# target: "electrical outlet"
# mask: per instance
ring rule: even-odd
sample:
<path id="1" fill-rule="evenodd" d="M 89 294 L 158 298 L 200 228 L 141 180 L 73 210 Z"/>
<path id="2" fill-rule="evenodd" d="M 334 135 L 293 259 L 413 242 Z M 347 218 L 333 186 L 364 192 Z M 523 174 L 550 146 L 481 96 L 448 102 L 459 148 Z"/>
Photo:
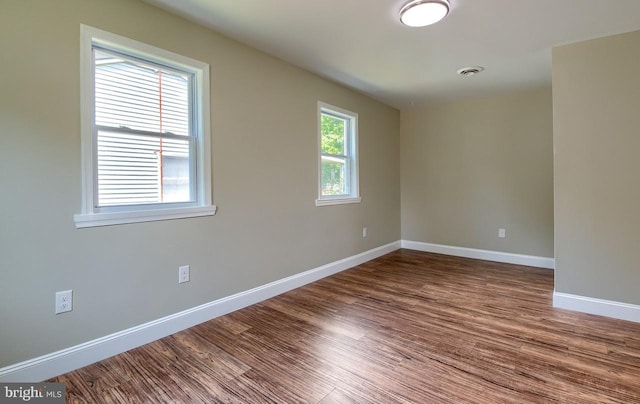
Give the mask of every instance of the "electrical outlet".
<path id="1" fill-rule="evenodd" d="M 72 295 L 72 290 L 56 292 L 55 297 L 55 314 L 60 314 L 66 312 L 72 311 L 73 306 Z"/>
<path id="2" fill-rule="evenodd" d="M 499 228 L 498 231 L 498 237 L 501 238 L 506 238 L 506 229 L 502 228 Z"/>
<path id="3" fill-rule="evenodd" d="M 191 266 L 188 265 L 184 266 L 180 266 L 179 269 L 179 275 L 178 282 L 181 283 L 185 283 L 190 281 L 190 267 Z"/>
<path id="4" fill-rule="evenodd" d="M 363 227 L 362 232 L 362 237 L 365 238 L 367 237 L 368 232 L 367 227 Z"/>

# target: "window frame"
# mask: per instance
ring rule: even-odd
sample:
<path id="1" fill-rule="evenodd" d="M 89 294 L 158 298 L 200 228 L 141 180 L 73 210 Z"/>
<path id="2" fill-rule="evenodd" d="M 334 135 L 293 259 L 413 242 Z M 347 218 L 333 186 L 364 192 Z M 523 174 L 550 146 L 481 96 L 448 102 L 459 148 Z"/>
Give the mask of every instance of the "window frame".
<path id="1" fill-rule="evenodd" d="M 318 152 L 318 197 L 315 202 L 317 206 L 326 206 L 344 204 L 361 203 L 361 199 L 359 189 L 359 165 L 358 142 L 358 114 L 353 112 L 318 100 L 317 112 Z M 346 143 L 345 148 L 347 152 L 344 156 L 347 160 L 348 174 L 345 180 L 347 183 L 348 194 L 334 195 L 322 195 L 322 158 L 324 153 L 322 151 L 322 118 L 323 114 L 330 115 L 348 121 L 348 132 L 346 136 Z"/>
<path id="2" fill-rule="evenodd" d="M 211 173 L 209 85 L 209 65 L 193 59 L 112 33 L 81 24 L 80 35 L 81 42 L 80 57 L 81 67 L 80 72 L 82 195 L 82 213 L 74 215 L 75 227 L 80 228 L 214 215 L 217 207 L 212 204 L 211 189 Z M 191 73 L 194 81 L 192 97 L 190 101 L 194 103 L 192 123 L 195 134 L 195 172 L 193 178 L 196 197 L 193 202 L 120 205 L 104 207 L 97 207 L 97 129 L 95 123 L 95 81 L 93 57 L 93 45 L 125 54 L 135 58 Z"/>

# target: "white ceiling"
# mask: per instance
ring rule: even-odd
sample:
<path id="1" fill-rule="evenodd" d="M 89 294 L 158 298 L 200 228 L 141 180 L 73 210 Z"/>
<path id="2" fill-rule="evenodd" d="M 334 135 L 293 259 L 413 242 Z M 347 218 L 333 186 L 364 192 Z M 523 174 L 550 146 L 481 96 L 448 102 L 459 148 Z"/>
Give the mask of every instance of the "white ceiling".
<path id="1" fill-rule="evenodd" d="M 308 70 L 346 85 L 394 107 L 401 108 L 466 97 L 487 95 L 508 90 L 548 85 L 551 81 L 551 47 L 640 29 L 640 0 L 451 0 L 452 11 L 441 23 L 421 28 L 408 28 L 399 22 L 398 12 L 406 0 L 147 0 L 146 1 L 209 27 L 225 35 Z M 455 73 L 460 67 L 480 65 L 487 69 L 481 74 L 473 77 L 461 77 Z"/>

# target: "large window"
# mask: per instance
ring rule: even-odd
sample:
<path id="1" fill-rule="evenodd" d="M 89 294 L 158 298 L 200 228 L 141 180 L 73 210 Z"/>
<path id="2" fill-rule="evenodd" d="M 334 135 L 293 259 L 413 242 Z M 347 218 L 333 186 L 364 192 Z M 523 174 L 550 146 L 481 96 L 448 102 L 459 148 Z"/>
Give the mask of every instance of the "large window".
<path id="1" fill-rule="evenodd" d="M 318 107 L 319 165 L 319 196 L 316 202 L 317 206 L 360 202 L 358 182 L 357 137 L 357 114 L 343 109 L 319 102 Z"/>
<path id="2" fill-rule="evenodd" d="M 208 65 L 194 60 L 90 27 L 82 26 L 82 107 L 83 213 L 75 217 L 77 227 L 95 226 L 208 215 L 215 214 L 215 206 L 211 205 L 208 94 Z"/>

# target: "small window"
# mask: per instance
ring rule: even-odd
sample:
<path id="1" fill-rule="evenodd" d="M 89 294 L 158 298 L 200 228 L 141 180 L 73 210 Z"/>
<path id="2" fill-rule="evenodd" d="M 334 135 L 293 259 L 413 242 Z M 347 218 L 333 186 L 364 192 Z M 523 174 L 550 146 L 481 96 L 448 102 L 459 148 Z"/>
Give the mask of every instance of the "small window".
<path id="1" fill-rule="evenodd" d="M 319 166 L 319 196 L 316 202 L 317 206 L 360 202 L 358 179 L 357 141 L 357 115 L 358 114 L 320 102 L 318 102 Z"/>
<path id="2" fill-rule="evenodd" d="M 215 206 L 211 205 L 208 92 L 208 65 L 176 54 L 86 26 L 82 26 L 82 100 L 83 213 L 75 216 L 76 227 L 84 227 L 209 215 L 215 214 Z"/>

